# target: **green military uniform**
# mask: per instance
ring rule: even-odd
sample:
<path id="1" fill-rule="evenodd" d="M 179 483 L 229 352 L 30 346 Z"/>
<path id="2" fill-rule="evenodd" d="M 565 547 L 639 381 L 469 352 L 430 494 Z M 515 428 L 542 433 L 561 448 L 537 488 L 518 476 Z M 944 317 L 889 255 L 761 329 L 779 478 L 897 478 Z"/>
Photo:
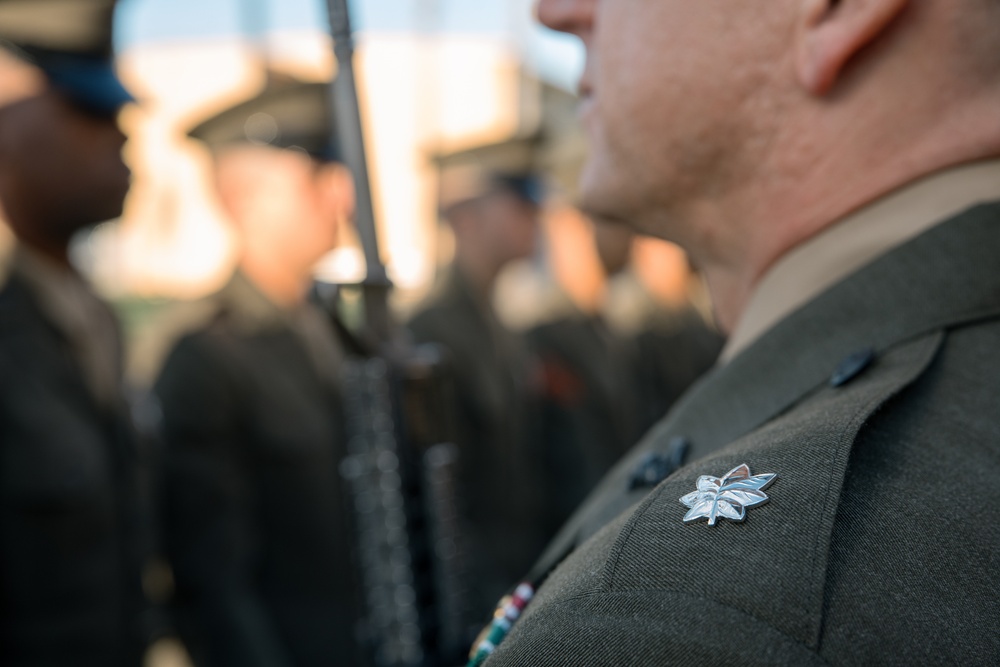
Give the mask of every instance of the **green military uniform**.
<path id="1" fill-rule="evenodd" d="M 179 630 L 198 665 L 292 666 L 360 664 L 355 636 L 358 617 L 352 576 L 351 548 L 338 465 L 343 455 L 344 435 L 337 381 L 340 355 L 333 333 L 320 311 L 306 305 L 291 311 L 276 307 L 245 277 L 237 273 L 228 286 L 200 307 L 207 320 L 176 344 L 155 386 L 161 404 L 166 445 L 163 478 L 164 541 L 176 582 L 175 609 Z"/>
<path id="2" fill-rule="evenodd" d="M 641 328 L 633 336 L 634 354 L 632 360 L 632 371 L 637 403 L 635 407 L 639 432 L 644 432 L 660 420 L 689 386 L 711 369 L 723 347 L 724 339 L 706 325 L 702 317 L 692 306 L 675 312 L 659 309 L 651 312 Z"/>
<path id="3" fill-rule="evenodd" d="M 73 271 L 56 265 L 24 247 L 18 247 L 7 277 L 0 277 L 0 522 L 0 663 L 13 666 L 132 667 L 140 664 L 147 636 L 140 574 L 149 546 L 139 452 L 120 384 L 121 360 L 117 324 L 111 312 Z"/>
<path id="4" fill-rule="evenodd" d="M 528 392 L 529 373 L 527 357 L 520 341 L 500 324 L 490 305 L 480 297 L 457 269 L 452 269 L 408 326 L 419 343 L 438 343 L 444 347 L 454 380 L 456 415 L 456 440 L 460 449 L 459 490 L 469 573 L 471 610 L 476 623 L 487 617 L 499 594 L 533 561 L 544 544 L 544 524 L 537 515 L 538 490 L 536 465 L 527 435 L 533 409 Z"/>
<path id="5" fill-rule="evenodd" d="M 607 314 L 589 316 L 571 307 L 568 313 L 530 329 L 525 336 L 538 364 L 540 400 L 536 450 L 543 465 L 546 510 L 554 523 L 553 532 L 559 527 L 606 473 L 652 425 L 661 419 L 684 390 L 711 368 L 721 350 L 723 338 L 709 328 L 693 307 L 672 311 L 661 307 L 637 282 L 618 282 L 611 296 L 627 296 L 623 309 L 610 302 Z"/>
<path id="6" fill-rule="evenodd" d="M 641 435 L 638 430 L 637 394 L 630 373 L 635 349 L 610 330 L 602 318 L 577 312 L 537 326 L 527 332 L 526 338 L 540 369 L 540 400 L 536 450 L 543 466 L 546 511 L 549 515 L 553 534 L 614 464 Z"/>
<path id="7" fill-rule="evenodd" d="M 747 665 L 996 664 L 1000 658 L 1000 607 L 997 600 L 1000 492 L 993 478 L 1000 463 L 1000 383 L 995 378 L 1000 352 L 1000 203 L 971 208 L 902 243 L 795 308 L 728 355 L 728 363 L 702 380 L 607 478 L 565 527 L 533 574 L 538 580 L 567 552 L 487 665 Z M 700 504 L 697 491 L 719 500 L 718 479 L 745 464 L 753 475 L 777 475 L 727 492 L 747 513 L 743 523 L 721 518 L 712 526 L 697 517 L 717 511 L 739 517 L 737 504 Z M 691 449 L 687 464 L 658 482 L 636 473 L 654 454 L 667 457 L 685 443 Z M 967 198 L 969 204 L 997 194 L 997 164 L 969 168 L 986 184 Z M 934 208 L 940 191 L 909 193 L 917 210 Z M 877 233 L 877 219 L 859 219 Z"/>

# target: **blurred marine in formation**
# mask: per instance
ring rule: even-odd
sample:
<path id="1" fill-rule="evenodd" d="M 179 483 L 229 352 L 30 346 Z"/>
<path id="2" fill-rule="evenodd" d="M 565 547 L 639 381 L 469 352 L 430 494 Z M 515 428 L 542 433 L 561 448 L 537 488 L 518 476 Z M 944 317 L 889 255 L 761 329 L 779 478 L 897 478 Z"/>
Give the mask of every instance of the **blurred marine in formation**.
<path id="1" fill-rule="evenodd" d="M 218 196 L 240 240 L 239 265 L 227 286 L 205 302 L 169 356 L 154 387 L 162 408 L 166 448 L 163 482 L 165 545 L 176 583 L 174 606 L 179 630 L 198 667 L 310 667 L 359 664 L 354 636 L 357 622 L 348 527 L 345 517 L 338 464 L 343 455 L 344 429 L 338 383 L 343 350 L 325 313 L 306 302 L 314 264 L 336 244 L 338 224 L 352 214 L 353 181 L 333 150 L 328 84 L 276 82 L 260 95 L 203 123 L 190 133 L 213 148 Z"/>
<path id="2" fill-rule="evenodd" d="M 637 237 L 624 225 L 603 224 L 596 227 L 597 248 L 603 264 L 614 278 L 606 300 L 605 314 L 612 328 L 632 344 L 631 372 L 636 403 L 634 408 L 638 434 L 643 434 L 666 414 L 669 409 L 692 384 L 709 371 L 718 359 L 725 340 L 709 322 L 707 298 L 701 278 L 683 251 L 675 245 L 650 237 Z"/>
<path id="3" fill-rule="evenodd" d="M 659 275 L 679 273 L 673 282 L 671 299 L 650 294 L 639 260 L 648 265 L 649 252 L 638 253 L 648 242 L 635 243 L 634 234 L 624 226 L 591 222 L 574 208 L 555 208 L 546 221 L 547 255 L 558 293 L 545 320 L 528 331 L 526 337 L 538 363 L 540 400 L 537 452 L 544 465 L 546 504 L 553 533 L 619 458 L 663 415 L 681 392 L 711 368 L 721 348 L 721 338 L 708 327 L 692 305 L 687 291 L 692 282 L 683 252 L 673 256 L 663 242 L 653 241 L 659 248 L 652 251 Z"/>
<path id="4" fill-rule="evenodd" d="M 12 256 L 0 275 L 0 663 L 13 667 L 134 667 L 140 664 L 145 642 L 141 573 L 146 545 L 137 446 L 121 389 L 121 347 L 118 325 L 111 311 L 91 290 L 69 261 L 68 248 L 73 234 L 121 214 L 131 176 L 120 155 L 126 139 L 117 124 L 118 110 L 132 99 L 116 78 L 111 65 L 112 1 L 0 0 L 0 201 L 3 217 L 17 239 Z"/>
<path id="5" fill-rule="evenodd" d="M 573 207 L 557 207 L 545 218 L 546 261 L 555 286 L 542 320 L 524 334 L 535 359 L 539 408 L 535 446 L 545 477 L 546 510 L 551 535 L 607 471 L 638 438 L 635 407 L 637 397 L 630 372 L 633 359 L 631 343 L 612 330 L 602 313 L 609 276 L 621 267 L 603 266 L 597 251 L 593 224 Z"/>
<path id="6" fill-rule="evenodd" d="M 500 323 L 491 302 L 498 274 L 510 262 L 530 256 L 534 251 L 538 226 L 539 190 L 536 180 L 522 173 L 508 174 L 463 167 L 442 173 L 442 209 L 455 237 L 455 259 L 434 292 L 408 324 L 417 343 L 438 343 L 445 348 L 454 380 L 456 400 L 456 438 L 460 451 L 459 493 L 467 552 L 471 605 L 477 621 L 488 614 L 497 596 L 503 593 L 512 578 L 521 574 L 543 544 L 543 519 L 534 511 L 538 496 L 536 464 L 529 437 L 533 412 L 529 388 L 530 366 L 523 343 Z"/>

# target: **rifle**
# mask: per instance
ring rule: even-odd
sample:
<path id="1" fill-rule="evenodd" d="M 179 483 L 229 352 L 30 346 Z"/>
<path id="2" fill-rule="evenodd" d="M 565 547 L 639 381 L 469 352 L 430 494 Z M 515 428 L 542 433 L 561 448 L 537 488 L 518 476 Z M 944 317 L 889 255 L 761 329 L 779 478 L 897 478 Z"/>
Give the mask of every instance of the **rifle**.
<path id="1" fill-rule="evenodd" d="M 343 384 L 349 448 L 340 468 L 348 489 L 363 596 L 366 642 L 376 667 L 430 667 L 459 663 L 468 646 L 462 542 L 456 506 L 457 448 L 452 444 L 450 406 L 454 404 L 447 370 L 438 351 L 431 346 L 408 347 L 394 326 L 388 304 L 391 283 L 379 251 L 353 62 L 354 40 L 346 0 L 326 1 L 339 72 L 331 89 L 340 151 L 355 180 L 357 198 L 355 222 L 366 261 L 366 276 L 360 287 L 364 305 L 366 337 L 371 354 L 344 363 Z"/>

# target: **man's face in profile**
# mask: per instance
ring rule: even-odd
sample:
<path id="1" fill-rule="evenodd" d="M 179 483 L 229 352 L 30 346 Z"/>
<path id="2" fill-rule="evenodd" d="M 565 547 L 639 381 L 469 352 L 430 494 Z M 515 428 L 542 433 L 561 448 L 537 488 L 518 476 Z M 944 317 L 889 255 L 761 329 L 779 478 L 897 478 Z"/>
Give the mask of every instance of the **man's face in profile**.
<path id="1" fill-rule="evenodd" d="M 89 225 L 120 216 L 130 183 L 130 172 L 123 161 L 122 154 L 125 138 L 114 115 L 96 114 L 77 105 L 56 90 L 48 89 L 40 94 L 17 102 L 0 110 L 0 193 L 10 213 L 18 212 L 23 220 L 11 220 L 13 224 L 45 225 L 47 236 L 68 238 L 76 231 Z"/>
<path id="2" fill-rule="evenodd" d="M 724 190 L 739 187 L 741 176 L 751 165 L 743 164 L 745 144 L 753 141 L 759 125 L 773 118 L 770 95 L 773 64 L 779 60 L 782 30 L 791 30 L 793 11 L 781 26 L 769 17 L 777 15 L 771 5 L 785 5 L 785 0 L 752 4 L 739 0 L 539 0 L 538 18 L 550 27 L 579 35 L 587 48 L 587 65 L 580 82 L 581 117 L 590 141 L 590 156 L 581 180 L 585 207 L 595 214 L 621 219 L 651 234 L 673 236 L 666 218 L 684 218 L 687 208 Z"/>

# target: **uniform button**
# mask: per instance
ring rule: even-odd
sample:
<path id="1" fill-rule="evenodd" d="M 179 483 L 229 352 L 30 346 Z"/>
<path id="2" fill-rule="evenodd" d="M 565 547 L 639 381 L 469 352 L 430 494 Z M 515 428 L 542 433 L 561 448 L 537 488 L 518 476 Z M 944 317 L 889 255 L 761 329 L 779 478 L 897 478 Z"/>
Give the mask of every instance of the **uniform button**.
<path id="1" fill-rule="evenodd" d="M 654 487 L 683 465 L 684 460 L 690 447 L 689 441 L 684 436 L 676 436 L 670 439 L 666 453 L 649 453 L 637 464 L 629 478 L 629 490 Z"/>
<path id="2" fill-rule="evenodd" d="M 874 349 L 870 348 L 866 348 L 850 355 L 840 362 L 829 380 L 830 387 L 840 387 L 851 381 L 869 367 L 876 358 L 876 353 Z"/>

